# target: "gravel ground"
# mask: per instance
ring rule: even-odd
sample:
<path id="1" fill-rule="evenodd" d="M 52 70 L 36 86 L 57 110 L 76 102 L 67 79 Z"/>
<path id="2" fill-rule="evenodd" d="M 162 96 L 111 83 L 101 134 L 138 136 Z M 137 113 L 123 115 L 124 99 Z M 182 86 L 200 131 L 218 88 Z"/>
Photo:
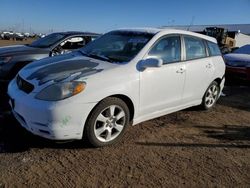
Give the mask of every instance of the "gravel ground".
<path id="1" fill-rule="evenodd" d="M 125 137 L 120 144 L 106 148 L 92 149 L 82 142 L 78 141 L 67 143 L 57 143 L 36 137 L 22 129 L 12 116 L 7 113 L 0 115 L 0 187 L 78 187 L 203 187 L 250 187 L 250 87 L 225 87 L 226 96 L 221 98 L 213 110 L 206 112 L 192 108 L 139 124 L 128 129 Z"/>
<path id="2" fill-rule="evenodd" d="M 0 38 L 0 47 L 12 45 L 16 45 L 27 44 L 31 43 L 34 39 L 30 38 L 26 39 L 28 40 L 21 41 L 7 40 L 1 40 Z"/>

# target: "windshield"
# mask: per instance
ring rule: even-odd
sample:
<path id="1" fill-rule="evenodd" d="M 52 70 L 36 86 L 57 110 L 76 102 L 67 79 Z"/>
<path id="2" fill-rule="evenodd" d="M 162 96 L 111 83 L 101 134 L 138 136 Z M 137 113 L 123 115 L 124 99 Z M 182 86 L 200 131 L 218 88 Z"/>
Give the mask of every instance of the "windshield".
<path id="1" fill-rule="evenodd" d="M 65 35 L 56 33 L 55 33 L 48 35 L 35 41 L 28 46 L 42 48 L 47 48 L 55 44 L 61 40 L 65 37 Z"/>
<path id="2" fill-rule="evenodd" d="M 138 54 L 138 53 L 146 44 L 153 36 L 153 34 L 146 33 L 142 32 L 120 31 L 115 31 L 108 33 L 100 37 L 94 41 L 88 44 L 80 50 L 86 55 L 95 58 L 104 60 L 108 60 L 111 62 L 127 62 L 129 61 Z"/>

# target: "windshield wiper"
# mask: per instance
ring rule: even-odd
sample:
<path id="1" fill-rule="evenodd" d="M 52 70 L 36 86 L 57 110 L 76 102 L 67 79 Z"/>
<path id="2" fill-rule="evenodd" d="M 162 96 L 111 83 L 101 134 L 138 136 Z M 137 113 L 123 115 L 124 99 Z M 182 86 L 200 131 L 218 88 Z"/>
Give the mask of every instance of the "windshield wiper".
<path id="1" fill-rule="evenodd" d="M 107 57 L 103 55 L 99 55 L 92 53 L 89 54 L 84 51 L 80 50 L 79 51 L 82 55 L 96 59 L 97 59 L 110 62 L 113 63 L 114 61 L 113 62 L 112 58 Z"/>
<path id="2" fill-rule="evenodd" d="M 91 53 L 89 54 L 88 55 L 88 56 L 94 58 L 106 61 L 111 62 L 113 61 L 111 59 L 107 57 L 102 55 L 99 55 Z"/>
<path id="3" fill-rule="evenodd" d="M 89 56 L 85 51 L 79 50 L 77 51 L 79 52 L 83 55 L 85 56 Z"/>

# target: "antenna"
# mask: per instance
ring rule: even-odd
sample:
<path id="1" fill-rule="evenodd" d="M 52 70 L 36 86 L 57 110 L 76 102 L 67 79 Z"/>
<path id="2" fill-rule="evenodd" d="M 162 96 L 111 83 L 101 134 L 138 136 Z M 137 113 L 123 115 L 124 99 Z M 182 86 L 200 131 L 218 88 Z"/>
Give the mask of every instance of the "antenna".
<path id="1" fill-rule="evenodd" d="M 24 19 L 22 19 L 22 32 L 24 32 Z"/>
<path id="2" fill-rule="evenodd" d="M 195 16 L 192 16 L 192 18 L 190 24 L 187 29 L 188 32 L 190 28 L 193 24 L 195 19 Z"/>

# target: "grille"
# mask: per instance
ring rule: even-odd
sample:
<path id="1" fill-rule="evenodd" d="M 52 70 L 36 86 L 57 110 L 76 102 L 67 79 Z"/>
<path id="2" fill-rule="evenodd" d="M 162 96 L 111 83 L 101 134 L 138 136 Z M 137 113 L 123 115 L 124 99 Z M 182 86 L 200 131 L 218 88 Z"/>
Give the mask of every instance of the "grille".
<path id="1" fill-rule="evenodd" d="M 32 92 L 34 88 L 34 86 L 28 82 L 23 79 L 18 75 L 16 79 L 16 81 L 18 88 L 28 94 Z"/>

